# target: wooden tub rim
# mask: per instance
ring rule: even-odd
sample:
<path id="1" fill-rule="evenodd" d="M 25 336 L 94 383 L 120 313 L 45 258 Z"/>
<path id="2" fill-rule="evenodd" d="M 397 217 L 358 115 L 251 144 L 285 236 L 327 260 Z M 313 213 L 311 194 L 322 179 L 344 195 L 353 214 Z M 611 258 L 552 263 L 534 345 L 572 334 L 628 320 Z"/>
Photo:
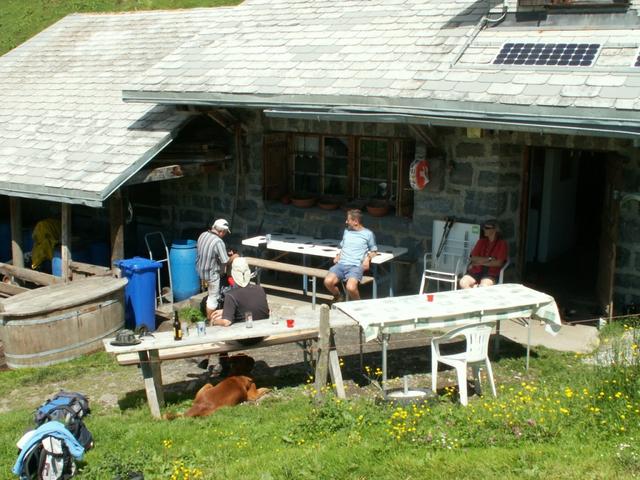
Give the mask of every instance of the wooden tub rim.
<path id="1" fill-rule="evenodd" d="M 66 283 L 59 283 L 31 290 L 0 301 L 0 317 L 4 322 L 9 321 L 13 318 L 28 317 L 52 312 L 58 310 L 63 310 L 86 304 L 109 295 L 125 286 L 128 280 L 124 278 L 102 277 L 91 277 Z M 69 290 L 70 295 L 55 299 L 49 299 L 48 302 L 43 302 L 52 292 L 56 292 L 60 290 Z M 85 295 L 71 295 L 76 289 Z"/>

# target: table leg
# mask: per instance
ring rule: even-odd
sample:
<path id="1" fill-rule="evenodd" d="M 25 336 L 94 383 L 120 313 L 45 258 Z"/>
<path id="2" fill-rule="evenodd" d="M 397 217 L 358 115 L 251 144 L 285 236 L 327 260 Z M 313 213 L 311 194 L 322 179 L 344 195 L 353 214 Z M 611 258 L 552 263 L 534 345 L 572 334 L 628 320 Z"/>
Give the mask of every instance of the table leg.
<path id="1" fill-rule="evenodd" d="M 303 291 L 305 296 L 309 295 L 308 294 L 308 288 L 307 284 L 308 280 L 308 276 L 305 274 L 303 274 Z M 302 260 L 303 266 L 307 267 L 307 257 L 306 255 L 302 255 Z"/>
<path id="2" fill-rule="evenodd" d="M 161 368 L 158 350 L 151 350 L 147 351 L 140 351 L 139 356 L 147 399 L 150 410 L 153 417 L 157 418 L 161 418 L 160 408 L 164 407 L 164 398 L 162 385 Z"/>
<path id="3" fill-rule="evenodd" d="M 316 303 L 317 283 L 317 277 L 313 276 L 315 277 L 312 277 L 312 310 L 315 310 Z"/>
<path id="4" fill-rule="evenodd" d="M 390 265 L 389 286 L 389 297 L 393 297 L 394 296 L 394 292 L 393 287 L 396 277 L 396 267 L 395 262 L 391 261 L 390 262 L 389 261 Z"/>
<path id="5" fill-rule="evenodd" d="M 530 369 L 529 368 L 530 353 L 531 339 L 531 326 L 532 322 L 531 319 L 527 319 L 528 329 L 527 347 L 526 358 L 526 370 Z"/>
<path id="6" fill-rule="evenodd" d="M 387 352 L 389 339 L 390 335 L 388 334 L 382 334 L 382 387 L 383 393 L 386 392 L 387 374 Z"/>
<path id="7" fill-rule="evenodd" d="M 363 350 L 364 340 L 363 336 L 364 336 L 363 330 L 360 326 L 358 327 L 359 331 L 359 351 L 360 371 L 364 373 L 364 357 L 363 359 L 364 354 Z"/>

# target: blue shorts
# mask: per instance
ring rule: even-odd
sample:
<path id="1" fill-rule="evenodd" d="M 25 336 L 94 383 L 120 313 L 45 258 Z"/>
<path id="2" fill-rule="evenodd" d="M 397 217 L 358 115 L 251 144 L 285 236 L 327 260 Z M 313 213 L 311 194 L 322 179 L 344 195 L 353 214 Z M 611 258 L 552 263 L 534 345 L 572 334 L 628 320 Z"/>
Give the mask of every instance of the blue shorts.
<path id="1" fill-rule="evenodd" d="M 337 263 L 331 267 L 329 271 L 333 273 L 337 276 L 340 281 L 345 281 L 350 278 L 355 278 L 359 283 L 363 277 L 363 269 L 361 265 L 360 266 L 346 265 L 341 263 Z"/>

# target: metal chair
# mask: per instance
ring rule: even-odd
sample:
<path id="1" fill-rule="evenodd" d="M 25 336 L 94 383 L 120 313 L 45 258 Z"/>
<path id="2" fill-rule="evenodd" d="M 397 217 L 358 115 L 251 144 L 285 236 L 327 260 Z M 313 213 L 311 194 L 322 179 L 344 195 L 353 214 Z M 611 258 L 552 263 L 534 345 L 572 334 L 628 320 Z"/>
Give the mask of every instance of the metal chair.
<path id="1" fill-rule="evenodd" d="M 438 363 L 444 363 L 456 369 L 458 382 L 460 401 L 462 405 L 468 405 L 467 382 L 467 368 L 471 366 L 474 372 L 476 393 L 481 394 L 480 376 L 479 371 L 481 366 L 485 366 L 494 398 L 497 395 L 491 365 L 488 354 L 488 344 L 491 333 L 497 322 L 490 322 L 463 326 L 452 330 L 441 336 L 433 338 L 431 342 L 432 362 L 432 389 L 434 393 L 437 388 L 437 379 Z M 466 340 L 466 351 L 459 353 L 447 355 L 440 354 L 440 344 L 460 336 L 464 336 Z"/>
<path id="2" fill-rule="evenodd" d="M 498 279 L 497 284 L 501 284 L 504 283 L 504 273 L 506 269 L 510 266 L 510 259 L 507 258 L 506 262 L 505 263 L 501 268 L 500 270 Z M 465 272 L 467 272 L 471 264 L 471 261 L 469 260 L 466 265 Z"/>
<path id="3" fill-rule="evenodd" d="M 460 267 L 462 263 L 462 256 L 447 254 L 442 254 L 438 257 L 434 259 L 432 254 L 426 253 L 423 259 L 424 266 L 419 291 L 420 294 L 425 293 L 430 281 L 436 281 L 436 290 L 440 292 L 440 284 L 442 283 L 450 285 L 451 290 L 457 290 L 458 284 L 458 277 L 461 272 Z"/>
<path id="4" fill-rule="evenodd" d="M 167 267 L 169 283 L 168 290 L 163 290 L 161 278 L 161 269 L 157 269 L 157 287 L 156 308 L 159 305 L 163 305 L 165 299 L 167 299 L 169 303 L 173 304 L 173 291 L 171 269 L 171 264 L 169 260 L 169 251 L 163 233 L 158 231 L 145 233 L 144 240 L 148 250 L 149 258 L 161 263 L 166 263 Z M 154 251 L 158 256 L 160 258 L 154 258 Z"/>

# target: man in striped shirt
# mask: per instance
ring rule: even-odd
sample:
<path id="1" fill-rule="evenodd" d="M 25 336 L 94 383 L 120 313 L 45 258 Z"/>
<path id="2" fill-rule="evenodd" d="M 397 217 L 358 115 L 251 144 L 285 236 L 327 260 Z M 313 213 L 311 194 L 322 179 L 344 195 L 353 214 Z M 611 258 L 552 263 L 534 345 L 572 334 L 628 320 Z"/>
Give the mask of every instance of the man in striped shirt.
<path id="1" fill-rule="evenodd" d="M 230 231 L 228 221 L 224 219 L 217 219 L 213 224 L 211 228 L 200 235 L 197 242 L 197 250 L 196 267 L 200 278 L 202 282 L 207 284 L 208 288 L 208 295 L 206 305 L 207 317 L 212 325 L 216 319 L 221 318 L 222 311 L 219 307 L 220 289 L 220 278 L 221 272 L 225 271 L 227 265 L 231 263 L 238 255 L 234 253 L 228 252 L 223 239 Z"/>

